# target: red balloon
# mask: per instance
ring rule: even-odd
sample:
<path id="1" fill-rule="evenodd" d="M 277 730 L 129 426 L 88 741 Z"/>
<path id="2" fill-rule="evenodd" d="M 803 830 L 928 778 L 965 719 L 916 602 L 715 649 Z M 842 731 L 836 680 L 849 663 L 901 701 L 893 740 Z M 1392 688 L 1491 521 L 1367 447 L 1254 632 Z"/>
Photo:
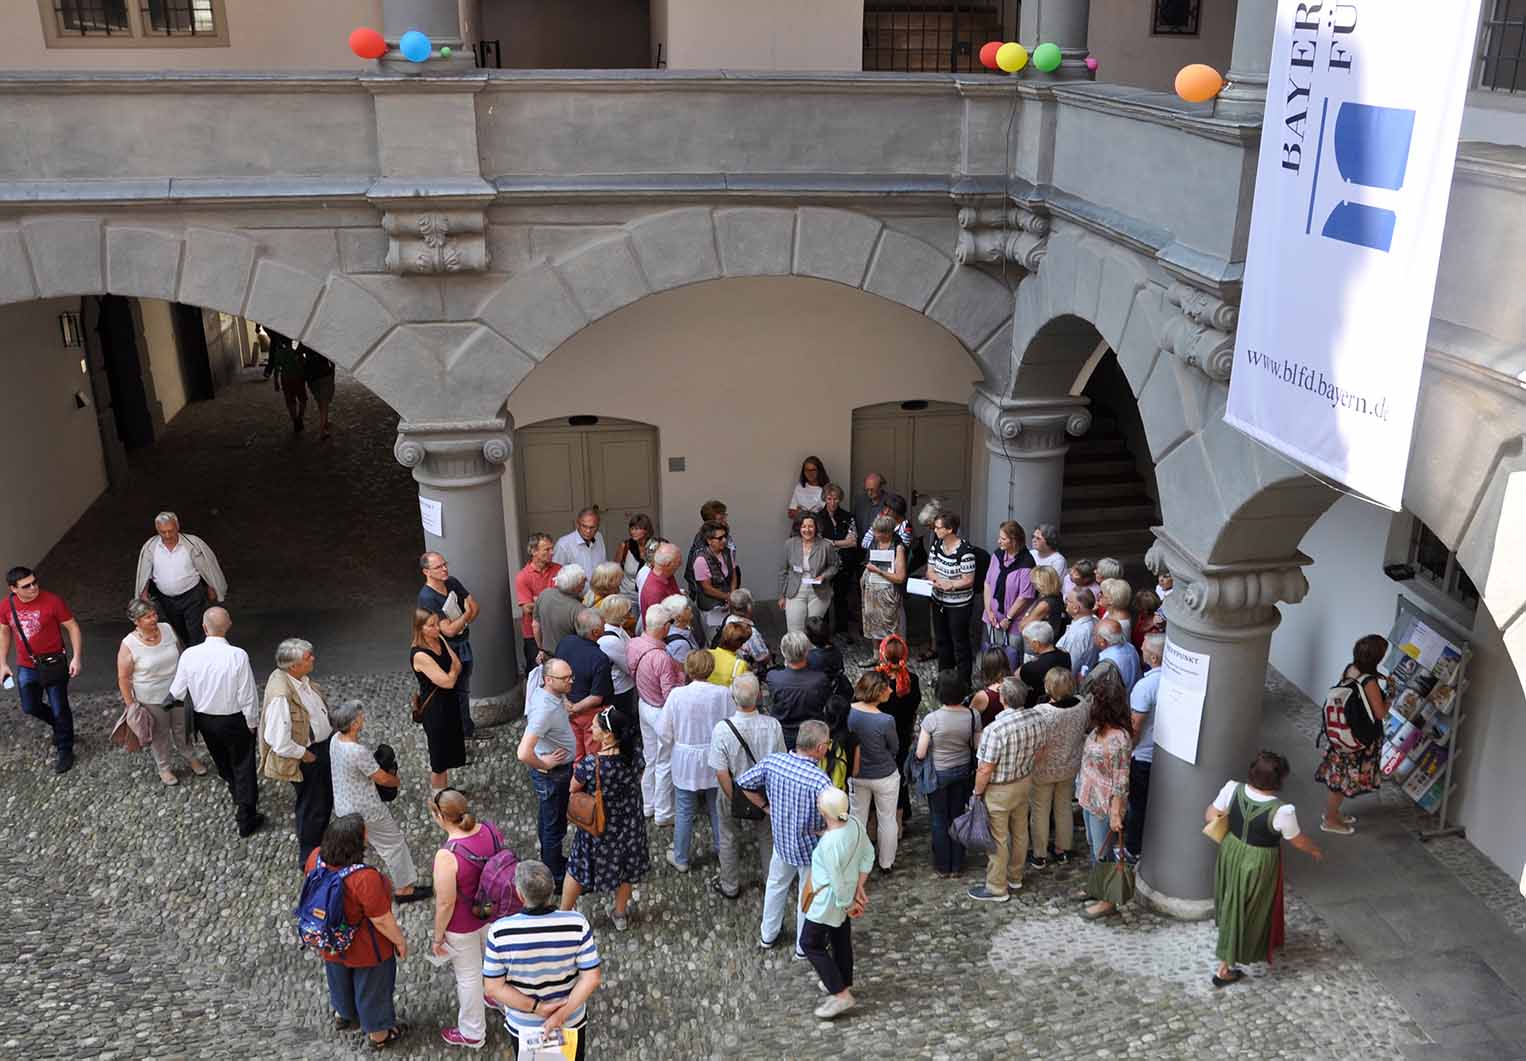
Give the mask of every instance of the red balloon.
<path id="1" fill-rule="evenodd" d="M 996 52 L 1001 46 L 1003 42 L 999 41 L 991 41 L 982 46 L 978 54 L 980 63 L 985 67 L 992 70 L 997 69 Z"/>
<path id="2" fill-rule="evenodd" d="M 384 55 L 387 49 L 385 41 L 381 33 L 368 27 L 358 27 L 349 35 L 349 45 L 353 53 L 364 59 L 377 59 Z"/>

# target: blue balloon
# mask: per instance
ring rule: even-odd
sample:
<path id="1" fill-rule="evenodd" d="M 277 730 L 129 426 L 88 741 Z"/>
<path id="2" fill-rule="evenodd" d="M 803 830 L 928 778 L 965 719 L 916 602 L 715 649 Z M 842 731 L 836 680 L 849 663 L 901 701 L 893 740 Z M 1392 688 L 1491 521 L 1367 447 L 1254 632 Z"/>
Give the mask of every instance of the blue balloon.
<path id="1" fill-rule="evenodd" d="M 417 30 L 409 30 L 401 36 L 399 43 L 399 49 L 404 58 L 412 62 L 421 63 L 429 59 L 432 49 L 432 43 L 425 34 Z"/>

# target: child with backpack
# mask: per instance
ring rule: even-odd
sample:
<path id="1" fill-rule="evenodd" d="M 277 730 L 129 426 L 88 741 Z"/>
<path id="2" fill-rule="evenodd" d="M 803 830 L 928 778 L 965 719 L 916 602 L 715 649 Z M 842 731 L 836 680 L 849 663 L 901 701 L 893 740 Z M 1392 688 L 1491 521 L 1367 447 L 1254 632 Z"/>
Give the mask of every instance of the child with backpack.
<path id="1" fill-rule="evenodd" d="M 1383 722 L 1388 713 L 1391 678 L 1387 683 L 1376 673 L 1389 645 L 1381 635 L 1372 634 L 1361 638 L 1354 644 L 1352 661 L 1343 673 L 1340 681 L 1326 693 L 1322 737 L 1328 744 L 1314 778 L 1327 786 L 1329 793 L 1320 829 L 1333 834 L 1352 835 L 1357 818 L 1341 813 L 1342 800 L 1379 789 L 1379 760 Z"/>
<path id="2" fill-rule="evenodd" d="M 507 846 L 498 827 L 489 821 L 478 822 L 470 812 L 466 795 L 450 787 L 434 793 L 429 802 L 430 816 L 448 837 L 434 856 L 433 875 L 435 901 L 431 953 L 450 962 L 456 981 L 458 1014 L 457 1025 L 440 1030 L 445 1043 L 477 1050 L 485 1042 L 486 1022 L 482 972 L 486 930 L 493 920 L 520 912 L 521 902 L 513 883 L 518 860 L 515 852 Z"/>

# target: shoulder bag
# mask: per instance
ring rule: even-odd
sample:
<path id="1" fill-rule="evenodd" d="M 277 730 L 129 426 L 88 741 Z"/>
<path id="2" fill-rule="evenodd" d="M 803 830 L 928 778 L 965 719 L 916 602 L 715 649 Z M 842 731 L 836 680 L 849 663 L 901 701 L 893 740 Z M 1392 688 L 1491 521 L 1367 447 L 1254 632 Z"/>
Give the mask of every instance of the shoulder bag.
<path id="1" fill-rule="evenodd" d="M 760 808 L 739 789 L 733 783 L 733 793 L 731 799 L 731 817 L 739 820 L 756 821 L 765 819 L 764 811 Z M 724 720 L 724 722 L 737 738 L 751 765 L 756 766 L 757 762 L 747 743 L 730 719 Z"/>
<path id="2" fill-rule="evenodd" d="M 1122 836 L 1117 830 L 1111 830 L 1105 842 L 1101 860 L 1093 865 L 1088 876 L 1085 889 L 1088 895 L 1094 899 L 1109 902 L 1116 906 L 1121 906 L 1131 901 L 1135 893 L 1135 868 L 1123 857 Z"/>
<path id="3" fill-rule="evenodd" d="M 421 697 L 416 691 L 412 696 L 410 702 L 410 715 L 413 722 L 421 725 L 429 704 L 440 688 L 434 687 L 427 696 Z M 416 649 L 414 655 L 420 650 Z"/>
<path id="4" fill-rule="evenodd" d="M 594 837 L 600 837 L 605 829 L 606 821 L 600 771 L 602 755 L 594 754 L 595 766 L 594 793 L 583 790 L 572 792 L 569 797 L 567 813 L 567 820 L 576 827 Z"/>
<path id="5" fill-rule="evenodd" d="M 14 627 L 27 654 L 33 661 L 31 669 L 36 673 L 38 682 L 43 687 L 62 685 L 68 681 L 68 658 L 64 652 L 38 654 L 33 652 L 23 625 L 17 612 L 14 593 L 8 599 Z"/>

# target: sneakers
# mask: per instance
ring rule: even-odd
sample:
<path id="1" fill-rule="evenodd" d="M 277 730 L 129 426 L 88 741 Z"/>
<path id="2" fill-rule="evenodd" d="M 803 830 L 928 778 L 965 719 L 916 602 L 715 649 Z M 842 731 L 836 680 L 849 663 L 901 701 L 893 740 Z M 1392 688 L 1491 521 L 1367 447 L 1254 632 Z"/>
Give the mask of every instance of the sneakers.
<path id="1" fill-rule="evenodd" d="M 689 870 L 689 865 L 679 861 L 673 850 L 669 849 L 666 853 L 666 859 L 668 863 L 681 873 L 687 873 Z"/>
<path id="2" fill-rule="evenodd" d="M 483 1000 L 485 1008 L 489 1010 L 495 1011 L 501 1014 L 505 1013 L 504 1007 L 500 1004 L 484 994 Z"/>
<path id="3" fill-rule="evenodd" d="M 740 891 L 732 893 L 726 892 L 718 876 L 711 879 L 710 885 L 712 890 L 723 898 L 734 901 L 739 897 Z"/>
<path id="4" fill-rule="evenodd" d="M 1048 867 L 1049 863 L 1049 859 L 1041 856 L 1036 856 L 1030 853 L 1026 858 L 1026 862 L 1028 866 L 1036 869 L 1043 869 Z"/>
<path id="5" fill-rule="evenodd" d="M 983 884 L 968 889 L 967 896 L 978 901 L 1004 903 L 1008 901 L 1010 895 L 1006 893 L 999 894 L 991 891 Z"/>
<path id="6" fill-rule="evenodd" d="M 778 943 L 778 937 L 771 941 L 764 941 L 760 939 L 758 942 L 758 949 L 763 950 L 772 950 Z"/>
<path id="7" fill-rule="evenodd" d="M 1008 882 L 1008 895 L 1014 895 L 1021 891 L 1024 885 L 1022 881 Z"/>
<path id="8" fill-rule="evenodd" d="M 1056 851 L 1052 856 L 1051 861 L 1056 864 L 1067 864 L 1071 859 L 1071 853 L 1068 851 Z"/>
<path id="9" fill-rule="evenodd" d="M 473 1050 L 482 1049 L 486 1039 L 475 1040 L 465 1037 L 457 1027 L 443 1028 L 440 1034 L 445 1043 L 452 1046 L 458 1046 Z"/>
<path id="10" fill-rule="evenodd" d="M 843 994 L 831 996 L 820 1004 L 814 1011 L 814 1015 L 819 1019 L 830 1020 L 856 1007 L 856 1000 L 850 992 L 845 991 Z"/>
<path id="11" fill-rule="evenodd" d="M 792 954 L 792 961 L 799 962 L 807 960 L 807 956 L 804 952 L 797 949 Z"/>

